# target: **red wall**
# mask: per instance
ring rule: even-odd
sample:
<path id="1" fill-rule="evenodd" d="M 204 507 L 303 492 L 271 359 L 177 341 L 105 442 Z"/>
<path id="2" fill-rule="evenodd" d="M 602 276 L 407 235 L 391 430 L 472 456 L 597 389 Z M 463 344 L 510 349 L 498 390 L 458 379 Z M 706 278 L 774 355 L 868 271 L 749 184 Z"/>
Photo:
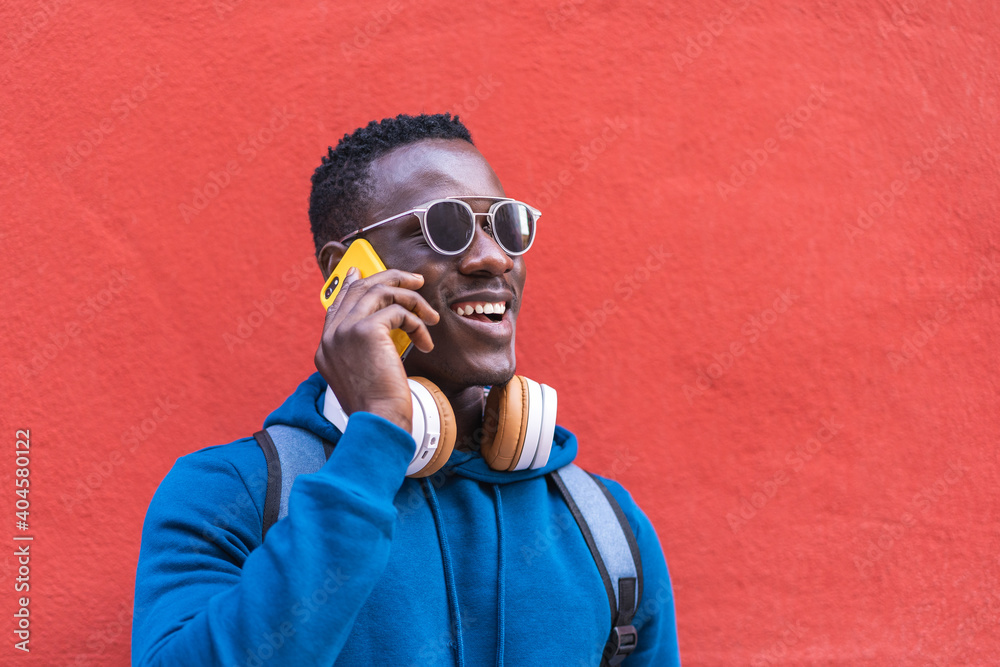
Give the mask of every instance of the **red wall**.
<path id="1" fill-rule="evenodd" d="M 169 3 L 35 1 L 1 8 L 0 191 L 2 401 L 4 546 L 0 560 L 2 656 L 34 664 L 125 664 L 141 523 L 150 497 L 178 455 L 250 434 L 310 370 L 323 319 L 306 213 L 310 174 L 328 145 L 367 121 L 404 112 L 457 111 L 510 192 L 544 210 L 518 338 L 521 371 L 558 388 L 562 423 L 580 434 L 582 464 L 629 487 L 657 526 L 674 578 L 682 654 L 687 664 L 983 664 L 1000 653 L 997 355 L 1000 310 L 997 185 L 1000 16 L 995 3 L 883 2 L 707 3 L 507 0 L 473 8 L 455 2 L 305 3 L 274 9 L 239 0 Z M 30 656 L 12 648 L 16 566 L 12 536 L 31 535 Z M 30 530 L 14 529 L 15 429 L 30 428 Z"/>

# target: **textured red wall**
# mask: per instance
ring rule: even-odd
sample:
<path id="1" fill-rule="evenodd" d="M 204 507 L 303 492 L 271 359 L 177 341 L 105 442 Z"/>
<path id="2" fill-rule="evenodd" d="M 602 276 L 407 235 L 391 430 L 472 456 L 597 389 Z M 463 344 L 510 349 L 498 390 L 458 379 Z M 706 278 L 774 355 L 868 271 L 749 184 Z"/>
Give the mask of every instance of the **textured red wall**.
<path id="1" fill-rule="evenodd" d="M 250 434 L 309 371 L 323 320 L 306 210 L 310 174 L 328 144 L 371 119 L 407 112 L 457 111 L 510 192 L 544 210 L 518 339 L 521 371 L 559 388 L 561 422 L 580 434 L 582 464 L 625 482 L 656 524 L 674 577 L 682 654 L 687 664 L 983 664 L 1000 654 L 997 356 L 1000 280 L 997 220 L 999 18 L 996 3 L 728 2 L 504 1 L 473 7 L 451 2 L 304 3 L 271 9 L 238 0 L 171 3 L 38 1 L 0 7 L 0 128 L 2 429 L 0 591 L 2 659 L 35 664 L 125 664 L 128 658 L 131 595 L 143 513 L 159 481 L 179 455 Z M 15 535 L 31 535 L 30 656 L 14 650 Z M 15 429 L 30 428 L 30 529 L 15 530 Z"/>

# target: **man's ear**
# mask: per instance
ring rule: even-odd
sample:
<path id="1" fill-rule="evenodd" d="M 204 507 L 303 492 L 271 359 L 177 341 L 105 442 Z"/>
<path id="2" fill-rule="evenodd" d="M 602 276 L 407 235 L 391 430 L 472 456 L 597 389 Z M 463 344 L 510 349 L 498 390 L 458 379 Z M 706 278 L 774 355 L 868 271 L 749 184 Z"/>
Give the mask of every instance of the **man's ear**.
<path id="1" fill-rule="evenodd" d="M 346 251 L 347 246 L 337 241 L 328 241 L 321 249 L 318 258 L 318 263 L 323 275 L 324 281 L 328 279 L 332 272 L 343 256 Z"/>

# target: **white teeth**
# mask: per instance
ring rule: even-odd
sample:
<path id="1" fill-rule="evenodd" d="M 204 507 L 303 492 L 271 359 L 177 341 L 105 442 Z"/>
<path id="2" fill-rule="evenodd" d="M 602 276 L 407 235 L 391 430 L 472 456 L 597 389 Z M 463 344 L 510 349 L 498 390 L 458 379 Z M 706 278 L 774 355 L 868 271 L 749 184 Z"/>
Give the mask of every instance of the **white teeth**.
<path id="1" fill-rule="evenodd" d="M 474 313 L 483 314 L 494 314 L 501 315 L 505 313 L 506 309 L 506 304 L 502 302 L 497 303 L 481 303 L 473 305 L 455 306 L 453 309 L 455 313 L 461 316 L 467 316 Z"/>

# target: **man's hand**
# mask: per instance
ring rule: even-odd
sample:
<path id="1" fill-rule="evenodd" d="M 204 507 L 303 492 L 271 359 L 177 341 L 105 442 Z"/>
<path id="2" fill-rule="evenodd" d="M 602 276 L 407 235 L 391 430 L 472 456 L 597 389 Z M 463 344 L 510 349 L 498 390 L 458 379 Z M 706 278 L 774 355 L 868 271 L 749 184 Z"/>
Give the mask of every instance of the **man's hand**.
<path id="1" fill-rule="evenodd" d="M 357 268 L 352 268 L 345 278 L 343 287 L 327 311 L 321 342 L 315 356 L 316 367 L 330 386 L 348 415 L 360 410 L 382 416 L 409 432 L 412 421 L 412 403 L 403 365 L 389 332 L 398 328 L 407 333 L 418 350 L 429 353 L 434 347 L 427 326 L 439 322 L 440 316 L 416 290 L 424 284 L 422 275 L 391 269 L 361 279 Z"/>

